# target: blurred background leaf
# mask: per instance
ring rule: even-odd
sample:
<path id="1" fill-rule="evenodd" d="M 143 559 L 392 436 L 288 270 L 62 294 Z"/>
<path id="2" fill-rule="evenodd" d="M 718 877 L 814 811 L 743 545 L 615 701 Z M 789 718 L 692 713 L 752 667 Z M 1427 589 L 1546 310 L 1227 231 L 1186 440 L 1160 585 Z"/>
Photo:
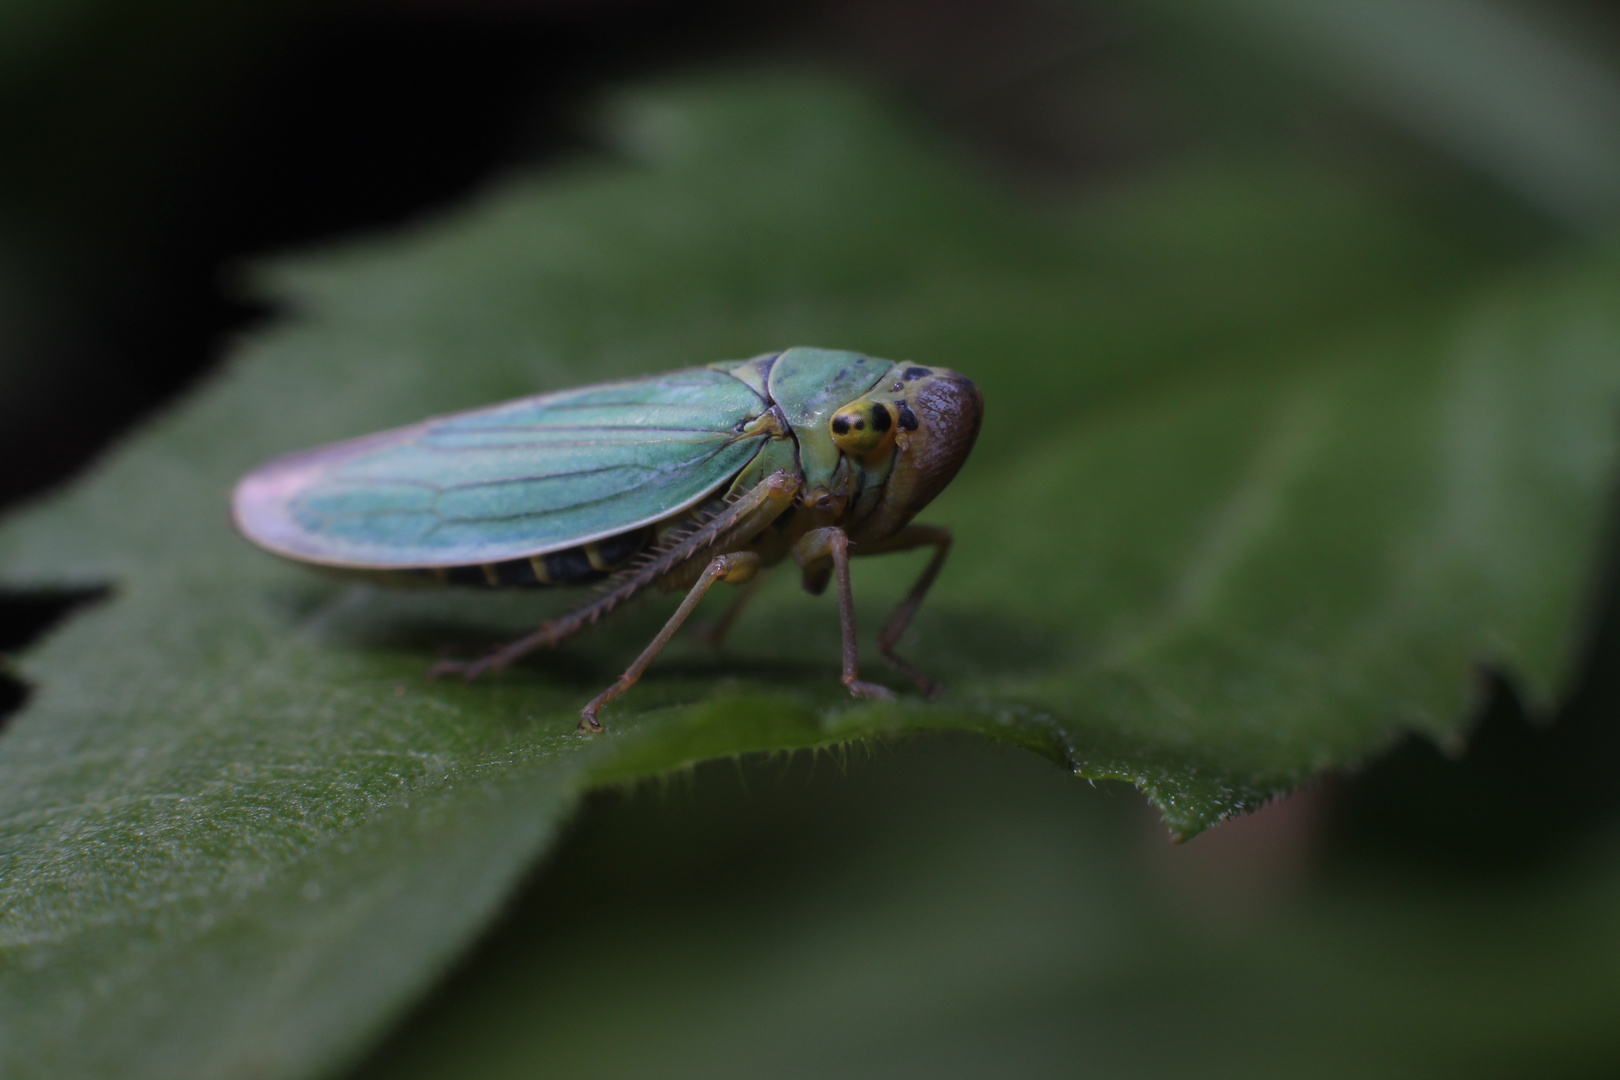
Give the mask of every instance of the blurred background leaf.
<path id="1" fill-rule="evenodd" d="M 1427 867 L 1403 872 L 1322 842 L 1328 793 L 1311 790 L 1173 849 L 1134 799 L 1102 794 L 1015 754 L 985 754 L 982 744 L 921 740 L 844 758 L 709 765 L 664 787 L 594 797 L 567 843 L 490 936 L 357 1074 L 363 1077 L 674 1076 L 939 1076 L 1576 1077 L 1604 1075 L 1620 1056 L 1614 1023 L 1620 1000 L 1614 915 L 1620 892 L 1613 827 L 1533 877 L 1488 882 Z"/>
<path id="2" fill-rule="evenodd" d="M 1332 88 L 1394 126 L 1473 167 L 1549 217 L 1578 232 L 1611 233 L 1620 212 L 1620 85 L 1612 69 L 1612 58 L 1582 43 L 1577 9 L 1559 10 L 1487 0 L 1317 0 L 1302 4 L 1276 0 L 1220 0 L 1216 4 L 1165 6 L 1162 12 L 1202 31 L 1228 37 L 1233 47 Z"/>
<path id="3" fill-rule="evenodd" d="M 752 52 L 834 55 L 921 105 L 954 145 L 837 80 L 732 74 L 610 100 L 588 135 L 527 123 L 521 158 L 594 143 L 596 151 L 412 230 L 272 266 L 257 282 L 297 317 L 258 333 L 228 376 L 99 470 L 91 484 L 5 532 L 14 649 L 65 605 L 114 586 L 26 662 L 37 696 L 6 737 L 7 1053 L 36 1070 L 301 1075 L 351 1058 L 453 958 L 586 788 L 736 751 L 836 744 L 858 734 L 955 725 L 1015 740 L 1085 774 L 1134 779 L 1185 833 L 1414 730 L 1420 735 L 1357 779 L 1265 812 L 1249 850 L 1220 830 L 1171 863 L 1149 857 L 1134 806 L 971 748 L 905 742 L 808 785 L 787 765 L 745 766 L 789 793 L 759 800 L 700 770 L 696 797 L 591 803 L 576 838 L 503 930 L 370 1067 L 667 1071 L 965 1071 L 992 1059 L 1060 1072 L 1083 1042 L 1107 1071 L 1355 1071 L 1358 1023 L 1396 1028 L 1375 1062 L 1394 1071 L 1603 1071 L 1613 995 L 1602 958 L 1529 933 L 1500 940 L 1501 982 L 1480 982 L 1466 962 L 1499 923 L 1546 919 L 1601 939 L 1613 743 L 1590 677 L 1559 727 L 1527 728 L 1519 696 L 1541 712 L 1567 682 L 1592 576 L 1615 419 L 1615 272 L 1607 258 L 1603 124 L 1610 83 L 1598 39 L 1565 54 L 1566 33 L 1503 8 L 1237 5 L 1213 24 L 1162 11 L 827 4 L 804 26 L 755 24 Z M 571 740 L 568 715 L 657 622 L 649 611 L 494 685 L 428 688 L 419 670 L 437 643 L 506 634 L 536 616 L 532 601 L 404 597 L 335 589 L 257 560 L 222 529 L 216 508 L 233 475 L 267 453 L 467 404 L 802 338 L 951 363 L 981 378 L 993 408 L 975 463 L 931 515 L 959 527 L 958 557 L 911 650 L 953 673 L 954 705 L 847 710 L 832 691 L 829 614 L 776 582 L 744 647 L 721 659 L 684 647 L 616 717 L 612 741 Z M 18 372 L 47 371 L 84 294 L 26 272 L 50 241 L 14 250 Z M 42 454 L 11 490 L 34 488 L 171 385 L 135 368 L 135 400 L 95 394 L 69 455 Z M 634 1037 L 605 1044 L 571 1012 L 578 987 L 623 1007 Z M 1415 13 L 1445 60 L 1437 77 L 1380 29 Z M 905 585 L 903 565 L 864 567 L 856 586 L 871 617 Z M 1459 750 L 1471 695 L 1490 695 L 1478 750 L 1449 765 L 1428 740 Z M 776 937 L 819 941 L 832 970 L 767 959 Z M 200 342 L 243 311 L 218 301 L 174 339 Z M 75 265 L 105 272 L 107 228 L 87 228 Z M 796 906 L 798 862 L 808 850 L 825 898 Z M 1461 108 L 1503 90 L 1519 84 L 1522 115 Z M 604 936 L 570 937 L 566 913 L 602 908 Z M 840 952 L 871 901 L 899 914 Z M 568 14 L 541 37 L 593 41 L 590 17 Z M 662 910 L 701 911 L 741 888 L 740 906 L 689 926 Z M 1559 798 L 1570 761 L 1595 782 L 1589 796 Z M 861 820 L 904 817 L 864 854 Z M 872 1001 L 919 1001 L 874 1029 Z M 37 423 L 51 390 L 12 396 Z M 1183 1019 L 1178 1039 L 1144 1036 L 1167 1013 Z M 1432 1006 L 1397 993 L 1426 970 Z M 364 41 L 389 20 L 363 14 L 349 30 Z M 1330 989 L 1310 979 L 1319 966 L 1354 974 Z M 282 13 L 283 41 L 320 22 Z M 331 227 L 306 212 L 282 236 Z M 1277 979 L 1307 985 L 1303 996 L 1266 995 Z M 192 256 L 210 267 L 240 236 Z M 1372 94 L 1356 80 L 1394 65 Z"/>

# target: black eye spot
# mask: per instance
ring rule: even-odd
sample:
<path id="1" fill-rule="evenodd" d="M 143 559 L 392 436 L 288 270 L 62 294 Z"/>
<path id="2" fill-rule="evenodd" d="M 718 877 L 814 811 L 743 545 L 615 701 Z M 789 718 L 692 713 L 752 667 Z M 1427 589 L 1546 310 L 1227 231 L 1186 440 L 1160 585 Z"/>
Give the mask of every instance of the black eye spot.
<path id="1" fill-rule="evenodd" d="M 891 388 L 891 393 L 897 393 L 903 390 L 903 381 L 896 381 Z"/>
<path id="2" fill-rule="evenodd" d="M 841 415 L 834 418 L 831 426 L 834 433 L 840 435 L 846 434 L 849 429 L 849 419 Z"/>
<path id="3" fill-rule="evenodd" d="M 923 367 L 910 367 L 904 373 L 904 380 L 909 381 L 930 376 L 934 373 L 930 369 Z"/>
<path id="4" fill-rule="evenodd" d="M 864 418 L 856 418 L 853 422 L 853 426 L 855 430 L 860 431 L 864 430 L 866 426 Z"/>
<path id="5" fill-rule="evenodd" d="M 919 424 L 913 412 L 904 402 L 898 404 L 898 419 L 900 428 L 907 431 L 915 431 Z"/>
<path id="6" fill-rule="evenodd" d="M 882 403 L 874 403 L 872 407 L 872 418 L 874 430 L 880 433 L 885 432 L 891 427 L 892 419 L 887 408 Z"/>

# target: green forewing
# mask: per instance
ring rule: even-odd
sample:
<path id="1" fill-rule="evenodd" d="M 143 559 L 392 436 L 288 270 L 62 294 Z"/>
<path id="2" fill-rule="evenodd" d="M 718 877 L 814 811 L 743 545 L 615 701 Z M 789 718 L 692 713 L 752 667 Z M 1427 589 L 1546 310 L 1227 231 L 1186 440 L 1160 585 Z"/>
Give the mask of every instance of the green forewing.
<path id="1" fill-rule="evenodd" d="M 468 564 L 516 558 L 555 550 L 656 521 L 700 500 L 736 474 L 760 449 L 764 437 L 738 438 L 738 429 L 763 412 L 766 402 L 742 381 L 712 369 L 697 368 L 530 398 L 447 417 L 274 461 L 245 480 L 236 495 L 237 522 L 254 540 L 288 556 L 328 564 L 378 568 Z"/>

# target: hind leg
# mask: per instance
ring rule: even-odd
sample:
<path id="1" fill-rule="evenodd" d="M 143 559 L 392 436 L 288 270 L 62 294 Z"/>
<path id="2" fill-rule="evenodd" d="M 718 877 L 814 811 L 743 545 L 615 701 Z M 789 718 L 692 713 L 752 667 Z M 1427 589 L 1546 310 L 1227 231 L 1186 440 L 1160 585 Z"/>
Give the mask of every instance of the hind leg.
<path id="1" fill-rule="evenodd" d="M 608 581 L 609 588 L 574 611 L 544 623 L 535 631 L 475 661 L 442 661 L 430 667 L 429 678 L 460 673 L 468 682 L 487 672 L 500 670 L 537 647 L 552 647 L 591 624 L 686 561 L 699 557 L 703 550 L 721 541 L 729 532 L 747 533 L 772 519 L 790 505 L 800 486 L 796 478 L 780 469 L 764 479 L 698 529 L 658 553 L 645 564 Z"/>
<path id="2" fill-rule="evenodd" d="M 739 552 L 715 557 L 708 565 L 676 611 L 661 630 L 618 680 L 581 710 L 580 730 L 602 731 L 603 727 L 597 717 L 601 707 L 627 690 L 638 680 L 652 661 L 667 644 L 696 607 L 711 586 L 719 581 L 738 583 L 750 581 L 758 573 L 760 557 L 753 552 Z"/>

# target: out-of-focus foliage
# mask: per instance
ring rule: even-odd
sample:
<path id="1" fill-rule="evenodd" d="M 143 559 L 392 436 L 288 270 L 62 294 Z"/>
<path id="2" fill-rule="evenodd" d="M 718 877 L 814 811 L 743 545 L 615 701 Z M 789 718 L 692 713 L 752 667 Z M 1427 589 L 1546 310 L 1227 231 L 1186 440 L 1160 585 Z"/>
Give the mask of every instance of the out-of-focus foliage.
<path id="1" fill-rule="evenodd" d="M 912 729 L 964 728 L 1026 746 L 1083 775 L 1134 781 L 1184 834 L 1377 749 L 1409 727 L 1446 739 L 1462 731 L 1476 663 L 1505 662 L 1543 699 L 1567 672 L 1612 462 L 1620 375 L 1616 269 L 1591 256 L 1486 273 L 1466 242 L 1354 184 L 1269 150 L 1186 160 L 1080 213 L 1029 211 L 972 182 L 959 164 L 861 93 L 821 80 L 734 75 L 622 99 L 603 131 L 624 157 L 514 183 L 420 228 L 267 267 L 259 281 L 291 314 L 244 344 L 226 374 L 67 493 L 0 531 L 0 578 L 19 585 L 111 584 L 115 592 L 26 659 L 37 695 L 0 742 L 0 820 L 7 966 L 0 988 L 6 1054 L 68 1073 L 308 1075 L 353 1054 L 470 940 L 587 789 L 752 750 L 823 747 Z M 851 706 L 836 683 L 833 612 L 779 583 L 750 614 L 736 649 L 718 657 L 683 642 L 608 717 L 608 737 L 574 735 L 577 704 L 612 677 L 661 618 L 651 606 L 497 679 L 465 687 L 422 680 L 436 643 L 513 634 L 547 610 L 548 599 L 405 594 L 327 583 L 255 553 L 228 532 L 222 509 L 232 478 L 270 453 L 541 389 L 795 343 L 844 345 L 953 366 L 978 378 L 991 406 L 975 459 L 927 516 L 957 528 L 958 549 L 908 647 L 917 660 L 952 677 L 946 702 Z M 915 560 L 863 564 L 856 592 L 868 621 L 903 592 Z"/>
<path id="2" fill-rule="evenodd" d="M 1576 9 L 1534 5 L 1492 0 L 1219 0 L 1210 4 L 1153 4 L 1157 15 L 1203 36 L 1216 35 L 1233 53 L 1336 90 L 1394 126 L 1471 166 L 1553 219 L 1577 231 L 1600 236 L 1612 234 L 1620 220 L 1620 82 L 1598 39 L 1583 41 Z"/>
<path id="3" fill-rule="evenodd" d="M 1620 839 L 1611 827 L 1532 879 L 1482 880 L 1331 857 L 1316 849 L 1324 792 L 1312 792 L 1172 849 L 1134 799 L 1089 789 L 1016 754 L 987 754 L 978 742 L 920 741 L 847 756 L 706 767 L 665 787 L 594 799 L 583 827 L 503 924 L 359 1075 L 371 1079 L 666 1076 L 673 1077 L 1071 1077 L 1446 1078 L 1607 1076 L 1620 1058 L 1620 945 L 1613 914 L 1620 903 Z"/>

